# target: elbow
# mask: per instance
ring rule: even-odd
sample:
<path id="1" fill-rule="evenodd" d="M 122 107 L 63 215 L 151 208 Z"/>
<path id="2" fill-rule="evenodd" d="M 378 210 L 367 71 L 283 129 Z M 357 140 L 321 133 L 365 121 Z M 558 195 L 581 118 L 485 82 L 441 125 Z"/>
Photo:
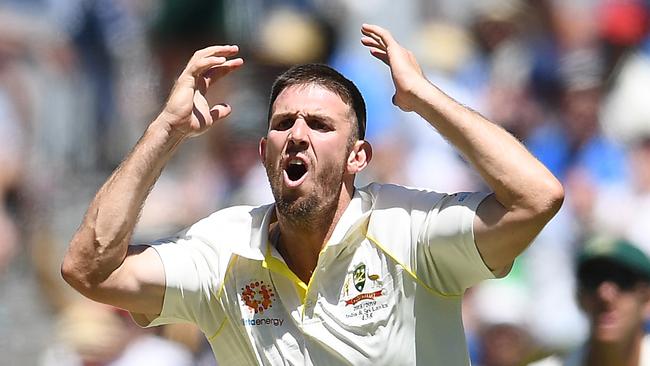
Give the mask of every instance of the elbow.
<path id="1" fill-rule="evenodd" d="M 73 259 L 72 260 L 72 256 L 69 252 L 65 257 L 62 263 L 60 270 L 61 275 L 65 282 L 69 284 L 73 288 L 82 294 L 92 287 L 90 282 L 78 263 Z"/>
<path id="2" fill-rule="evenodd" d="M 559 211 L 562 206 L 564 202 L 565 196 L 565 192 L 563 187 L 559 181 L 558 181 L 556 185 L 553 197 L 553 210 L 554 208 L 553 215 L 554 215 Z"/>
<path id="3" fill-rule="evenodd" d="M 77 275 L 74 270 L 68 263 L 65 259 L 61 266 L 60 271 L 62 277 L 66 283 L 67 283 L 74 288 L 76 287 L 75 285 L 80 282 Z"/>
<path id="4" fill-rule="evenodd" d="M 84 271 L 80 266 L 73 264 L 69 261 L 64 261 L 60 269 L 61 275 L 65 282 L 80 294 L 92 300 L 99 301 L 100 288 L 101 282 L 96 281 L 92 272 Z"/>
<path id="5" fill-rule="evenodd" d="M 536 211 L 538 215 L 546 219 L 544 221 L 549 221 L 555 216 L 562 206 L 565 196 L 564 188 L 558 180 L 553 177 L 547 181 L 540 190 Z"/>
<path id="6" fill-rule="evenodd" d="M 552 181 L 548 185 L 547 191 L 547 195 L 549 203 L 549 209 L 553 216 L 559 211 L 564 201 L 565 196 L 565 192 L 563 187 L 561 183 L 554 177 L 553 177 Z"/>
<path id="7" fill-rule="evenodd" d="M 80 293 L 87 296 L 101 284 L 99 271 L 95 261 L 91 260 L 91 256 L 86 253 L 76 245 L 74 239 L 61 263 L 60 272 L 63 280 Z"/>
<path id="8" fill-rule="evenodd" d="M 126 246 L 116 242 L 111 236 L 109 240 L 102 240 L 92 226 L 88 225 L 82 225 L 72 239 L 61 264 L 60 271 L 63 280 L 78 292 L 87 297 L 94 299 L 96 294 L 100 291 L 102 286 L 123 259 L 126 251 Z"/>

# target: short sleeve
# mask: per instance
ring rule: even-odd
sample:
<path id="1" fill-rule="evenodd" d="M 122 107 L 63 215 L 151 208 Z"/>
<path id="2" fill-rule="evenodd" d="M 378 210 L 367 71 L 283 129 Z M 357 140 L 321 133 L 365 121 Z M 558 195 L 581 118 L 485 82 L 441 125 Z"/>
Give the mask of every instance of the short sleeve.
<path id="1" fill-rule="evenodd" d="M 139 314 L 134 314 L 134 319 L 142 326 L 153 326 L 171 323 L 188 322 L 195 323 L 206 333 L 213 332 L 221 323 L 224 318 L 223 309 L 218 298 L 223 282 L 231 254 L 228 250 L 217 248 L 198 237 L 185 234 L 176 237 L 160 240 L 151 244 L 161 258 L 165 272 L 166 286 L 161 314 L 153 319 L 143 319 Z"/>
<path id="2" fill-rule="evenodd" d="M 477 208 L 482 201 L 487 197 L 489 193 L 477 192 L 472 193 L 464 192 L 444 196 L 427 212 L 418 235 L 416 247 L 417 253 L 416 258 L 418 276 L 428 281 L 431 286 L 446 294 L 455 295 L 460 295 L 468 288 L 485 279 L 494 278 L 493 274 L 482 259 L 474 241 L 473 224 Z"/>

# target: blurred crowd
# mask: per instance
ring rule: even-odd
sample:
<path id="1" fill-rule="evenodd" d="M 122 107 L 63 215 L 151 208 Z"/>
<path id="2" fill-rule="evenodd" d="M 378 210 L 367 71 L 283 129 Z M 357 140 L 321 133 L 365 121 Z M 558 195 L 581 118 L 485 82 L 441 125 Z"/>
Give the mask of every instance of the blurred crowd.
<path id="1" fill-rule="evenodd" d="M 359 44 L 361 23 L 381 24 L 415 54 L 429 79 L 455 99 L 489 117 L 520 139 L 564 184 L 567 198 L 561 211 L 515 264 L 507 279 L 490 281 L 468 291 L 464 304 L 464 319 L 473 365 L 516 366 L 554 352 L 563 353 L 584 341 L 588 326 L 575 300 L 575 255 L 586 240 L 595 235 L 623 236 L 650 254 L 650 0 L 404 0 L 0 0 L 0 353 L 8 365 L 215 365 L 213 358 L 198 330 L 185 325 L 139 330 L 123 312 L 78 298 L 59 278 L 61 257 L 92 196 L 156 115 L 181 68 L 196 49 L 212 44 L 239 44 L 246 66 L 228 77 L 211 92 L 211 100 L 231 103 L 234 112 L 225 123 L 183 147 L 164 172 L 146 204 L 135 238 L 142 243 L 173 233 L 218 209 L 235 204 L 263 204 L 273 200 L 256 147 L 265 132 L 268 91 L 275 76 L 293 63 L 328 62 L 357 84 L 368 103 L 368 140 L 374 145 L 374 160 L 357 184 L 373 181 L 392 182 L 447 192 L 486 189 L 480 177 L 435 131 L 415 115 L 402 113 L 390 103 L 393 89 L 388 70 Z"/>

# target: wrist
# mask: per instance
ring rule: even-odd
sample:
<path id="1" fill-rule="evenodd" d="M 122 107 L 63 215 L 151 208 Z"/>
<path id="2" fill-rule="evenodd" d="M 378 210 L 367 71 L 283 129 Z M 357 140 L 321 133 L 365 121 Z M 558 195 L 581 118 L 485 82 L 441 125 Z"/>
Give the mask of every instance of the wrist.
<path id="1" fill-rule="evenodd" d="M 163 115 L 161 114 L 149 125 L 145 132 L 145 137 L 149 136 L 149 137 L 161 142 L 165 145 L 168 145 L 171 149 L 182 142 L 187 136 L 187 134 L 173 127 Z"/>
<path id="2" fill-rule="evenodd" d="M 449 97 L 432 83 L 425 79 L 423 79 L 417 86 L 413 88 L 409 94 L 409 98 L 412 104 L 414 111 L 419 114 L 430 112 L 432 110 L 438 110 L 444 106 L 446 101 Z"/>
<path id="3" fill-rule="evenodd" d="M 393 103 L 405 112 L 416 112 L 418 114 L 429 106 L 428 100 L 430 97 L 432 90 L 436 88 L 424 78 L 413 78 L 416 80 L 409 80 L 409 82 L 401 84 L 397 90 L 393 100 Z"/>

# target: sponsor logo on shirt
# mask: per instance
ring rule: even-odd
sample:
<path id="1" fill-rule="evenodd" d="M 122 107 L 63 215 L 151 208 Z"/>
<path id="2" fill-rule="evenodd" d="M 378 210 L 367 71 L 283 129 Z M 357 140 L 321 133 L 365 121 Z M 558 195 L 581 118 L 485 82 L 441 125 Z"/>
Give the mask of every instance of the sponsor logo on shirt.
<path id="1" fill-rule="evenodd" d="M 272 307 L 272 304 L 275 300 L 275 292 L 270 284 L 265 284 L 264 281 L 253 281 L 241 288 L 241 298 L 244 303 L 251 311 L 251 313 L 257 314 L 261 314 L 266 310 Z"/>
<path id="2" fill-rule="evenodd" d="M 262 281 L 253 280 L 241 288 L 241 299 L 246 309 L 248 309 L 248 315 L 244 314 L 244 316 L 241 320 L 243 326 L 268 326 L 279 327 L 283 325 L 284 319 L 272 317 L 259 317 L 266 310 L 271 309 L 276 298 L 275 291 L 271 285 Z"/>
<path id="3" fill-rule="evenodd" d="M 242 324 L 244 325 L 257 326 L 282 326 L 284 319 L 280 318 L 260 318 L 246 319 L 242 318 Z"/>

